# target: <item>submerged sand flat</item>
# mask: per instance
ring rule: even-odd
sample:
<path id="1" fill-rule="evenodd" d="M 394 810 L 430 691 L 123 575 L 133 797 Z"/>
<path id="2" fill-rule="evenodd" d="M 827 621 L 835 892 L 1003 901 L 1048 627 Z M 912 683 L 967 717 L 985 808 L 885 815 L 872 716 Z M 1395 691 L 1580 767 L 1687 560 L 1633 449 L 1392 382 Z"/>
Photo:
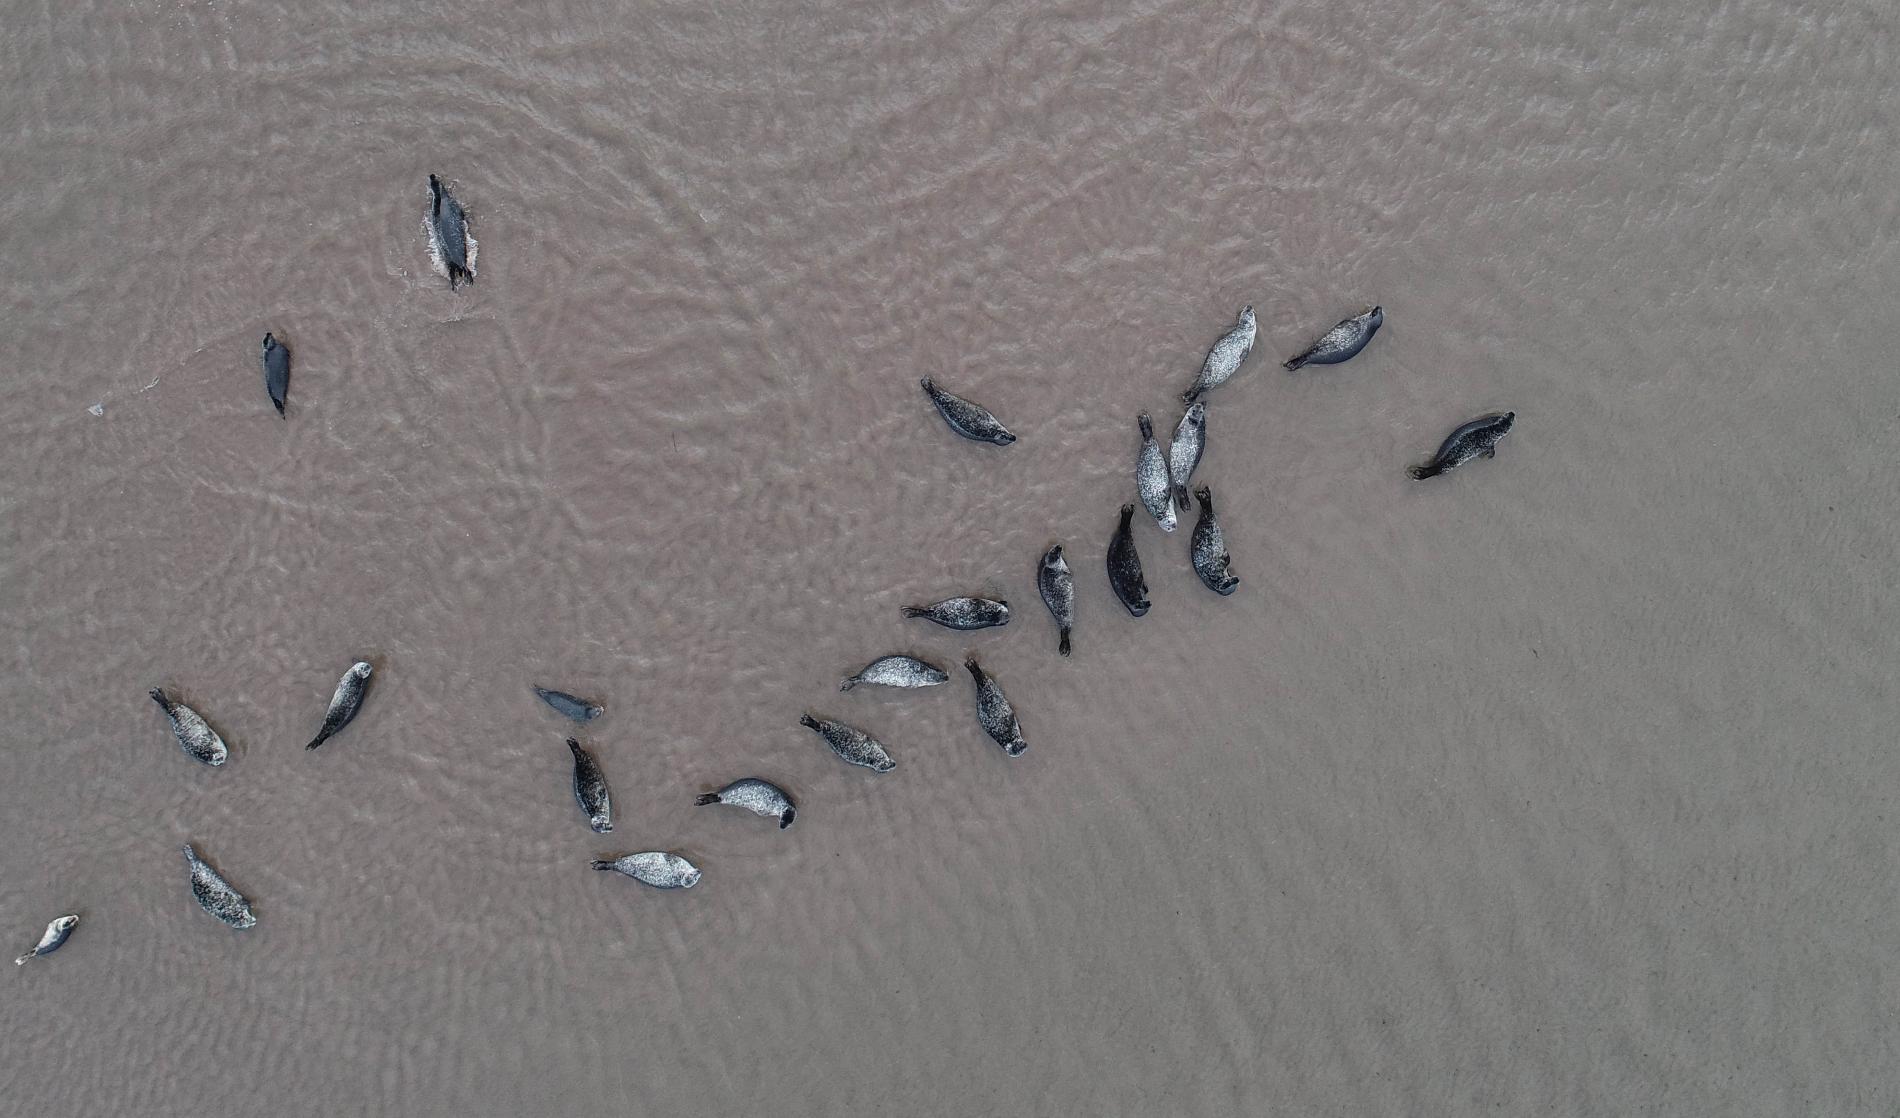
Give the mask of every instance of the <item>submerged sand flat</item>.
<path id="1" fill-rule="evenodd" d="M 5 975 L 0 1091 L 7 1114 L 572 1115 L 1878 1115 L 1900 1108 L 1894 1072 L 1900 380 L 1891 61 L 1900 15 L 1870 4 L 1815 17 L 1766 0 L 1644 8 L 1121 5 L 475 7 L 31 5 L 7 1 L 0 85 L 0 301 L 6 326 L 0 923 L 11 959 L 62 911 L 85 919 L 60 954 Z M 1205 461 L 1241 587 L 1217 599 L 1188 568 L 1188 534 L 1136 523 L 1154 612 L 1131 620 L 1109 594 L 1101 558 L 1131 484 L 1137 411 L 1168 431 L 1209 343 L 1251 302 L 1261 337 L 1244 372 L 1211 394 Z M 836 691 L 839 678 L 896 650 L 955 666 L 972 650 L 1007 689 L 1032 748 L 1009 760 L 976 725 L 967 675 L 924 692 Z M 539 682 L 606 705 L 582 733 L 613 781 L 616 833 L 594 837 L 573 803 L 566 724 L 533 696 Z M 418 232 L 431 171 L 453 182 L 482 242 L 480 283 L 451 294 Z M 1519 416 L 1497 457 L 1425 484 L 1405 477 L 1457 423 L 1494 409 Z M 258 906 L 257 928 L 230 933 L 191 903 L 177 851 L 197 842 Z M 217 772 L 183 759 L 145 691 L 160 684 L 203 712 L 232 748 Z M 985 404 L 1021 437 L 1006 450 L 956 439 L 917 390 L 924 375 Z M 959 635 L 902 619 L 899 606 L 963 592 L 1008 597 L 1009 628 Z M 1388 324 L 1352 363 L 1286 374 L 1277 363 L 1373 301 Z M 1034 588 L 1038 556 L 1060 539 L 1079 582 L 1073 657 L 1063 660 Z M 664 894 L 588 869 L 590 858 L 675 849 L 706 871 L 698 888 Z M 883 777 L 843 765 L 797 720 L 806 709 L 873 732 L 900 762 Z M 754 774 L 798 801 L 796 827 L 693 804 L 695 795 Z M 304 752 L 341 667 L 374 658 L 375 691 L 344 735 Z M 289 422 L 264 397 L 255 348 L 268 329 L 296 351 Z"/>

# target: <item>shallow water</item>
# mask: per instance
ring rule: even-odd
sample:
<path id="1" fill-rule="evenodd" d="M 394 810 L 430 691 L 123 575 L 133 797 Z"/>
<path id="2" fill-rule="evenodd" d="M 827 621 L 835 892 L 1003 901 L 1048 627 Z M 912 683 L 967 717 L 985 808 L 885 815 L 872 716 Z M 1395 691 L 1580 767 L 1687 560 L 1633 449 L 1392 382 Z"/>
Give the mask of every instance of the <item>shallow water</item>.
<path id="1" fill-rule="evenodd" d="M 1883 1114 L 1896 1109 L 1895 791 L 1897 280 L 1892 7 L 1767 4 L 710 6 L 0 4 L 5 486 L 0 921 L 24 952 L 58 913 L 85 915 L 63 951 L 8 975 L 7 1112 L 363 1114 Z M 1188 569 L 1188 535 L 1136 522 L 1155 610 L 1135 621 L 1110 596 L 1101 558 L 1132 479 L 1138 410 L 1169 432 L 1206 348 L 1247 302 L 1260 313 L 1258 351 L 1211 399 L 1206 460 L 1241 587 L 1218 599 Z M 977 727 L 968 675 L 924 692 L 836 687 L 886 651 L 955 664 L 970 649 L 1009 692 L 1031 747 L 1011 761 Z M 572 800 L 565 723 L 534 697 L 537 682 L 606 703 L 582 733 L 613 782 L 616 832 L 595 837 Z M 454 183 L 483 246 L 477 283 L 451 294 L 418 231 L 431 171 Z M 1424 484 L 1404 477 L 1459 421 L 1504 408 L 1519 414 L 1497 457 Z M 197 910 L 177 851 L 189 840 L 257 905 L 258 927 L 233 933 Z M 1033 582 L 1040 552 L 1061 539 L 1079 579 L 1075 656 L 1061 660 Z M 1374 300 L 1389 322 L 1353 363 L 1286 374 L 1277 362 Z M 1004 450 L 952 437 L 916 386 L 924 374 L 992 408 L 1021 438 Z M 1011 600 L 1007 629 L 957 635 L 900 617 L 902 605 L 981 591 Z M 184 758 L 145 692 L 159 684 L 197 708 L 233 749 L 219 771 Z M 706 872 L 693 891 L 658 893 L 587 863 L 641 848 L 682 851 Z M 864 726 L 898 758 L 884 777 L 840 764 L 798 720 L 803 711 Z M 745 774 L 775 780 L 800 804 L 794 828 L 692 800 Z M 362 716 L 317 752 L 301 748 L 354 657 L 378 666 Z M 256 347 L 271 330 L 294 352 L 287 421 L 265 397 Z"/>

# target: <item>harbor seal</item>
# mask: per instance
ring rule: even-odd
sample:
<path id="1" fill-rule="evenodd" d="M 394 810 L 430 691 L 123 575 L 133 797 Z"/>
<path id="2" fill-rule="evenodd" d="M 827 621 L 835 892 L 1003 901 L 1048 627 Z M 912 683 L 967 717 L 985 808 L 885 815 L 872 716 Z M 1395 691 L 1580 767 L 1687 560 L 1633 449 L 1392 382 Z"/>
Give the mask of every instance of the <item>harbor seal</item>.
<path id="1" fill-rule="evenodd" d="M 1162 531 L 1171 533 L 1177 527 L 1170 486 L 1169 469 L 1161 449 L 1154 435 L 1150 416 L 1144 412 L 1138 416 L 1138 425 L 1143 441 L 1138 456 L 1135 473 L 1137 491 L 1144 506 L 1154 518 Z"/>
<path id="2" fill-rule="evenodd" d="M 1052 546 L 1043 556 L 1038 573 L 1038 588 L 1043 602 L 1059 626 L 1059 653 L 1067 657 L 1071 652 L 1071 633 L 1074 622 L 1074 607 L 1075 595 L 1073 577 L 1064 555 L 1062 545 L 1058 543 Z"/>
<path id="3" fill-rule="evenodd" d="M 1443 474 L 1474 458 L 1494 458 L 1496 443 L 1510 432 L 1514 423 L 1515 412 L 1486 415 L 1463 424 L 1451 433 L 1428 463 L 1407 467 L 1411 478 L 1421 480 Z"/>
<path id="4" fill-rule="evenodd" d="M 1132 537 L 1131 524 L 1134 508 L 1133 504 L 1124 504 L 1121 509 L 1119 526 L 1112 539 L 1107 554 L 1107 567 L 1110 583 L 1117 597 L 1134 617 L 1144 616 L 1150 609 L 1146 585 L 1139 557 Z"/>
<path id="5" fill-rule="evenodd" d="M 1242 309 L 1235 325 L 1218 339 L 1205 357 L 1203 365 L 1194 383 L 1183 396 L 1183 402 L 1191 404 L 1206 392 L 1224 383 L 1234 375 L 1252 351 L 1257 335 L 1257 324 L 1253 308 L 1249 305 Z"/>
<path id="6" fill-rule="evenodd" d="M 1206 407 L 1204 401 L 1196 401 L 1187 408 L 1177 428 L 1169 449 L 1169 476 L 1176 505 L 1184 513 L 1191 508 L 1188 485 L 1203 456 L 1205 445 Z"/>
<path id="7" fill-rule="evenodd" d="M 651 851 L 626 855 L 614 860 L 593 860 L 590 864 L 596 870 L 618 872 L 658 889 L 691 889 L 701 881 L 701 871 L 681 855 L 669 852 Z"/>
<path id="8" fill-rule="evenodd" d="M 199 714 L 184 704 L 173 701 L 159 688 L 154 687 L 147 693 L 165 712 L 176 740 L 187 755 L 202 763 L 212 767 L 222 766 L 228 758 L 228 749 L 220 737 Z"/>
<path id="9" fill-rule="evenodd" d="M 841 682 L 840 691 L 847 691 L 861 683 L 906 689 L 934 686 L 945 683 L 949 677 L 944 670 L 926 661 L 906 655 L 896 654 L 882 657 L 870 663 L 857 673 Z"/>
<path id="10" fill-rule="evenodd" d="M 928 606 L 903 606 L 904 616 L 908 618 L 922 618 L 947 628 L 966 631 L 1006 625 L 1011 618 L 1007 601 L 965 596 L 946 599 Z"/>
<path id="11" fill-rule="evenodd" d="M 345 673 L 333 694 L 316 737 L 306 745 L 306 750 L 314 750 L 350 723 L 360 710 L 373 669 L 369 663 L 358 661 Z"/>
<path id="12" fill-rule="evenodd" d="M 1240 580 L 1229 572 L 1230 557 L 1227 551 L 1223 534 L 1212 506 L 1210 489 L 1203 485 L 1194 492 L 1200 504 L 1200 515 L 1193 533 L 1191 544 L 1191 559 L 1194 570 L 1205 586 L 1221 595 L 1231 595 Z"/>
<path id="13" fill-rule="evenodd" d="M 448 278 L 453 291 L 459 283 L 473 283 L 475 278 L 474 264 L 478 245 L 469 232 L 465 209 L 434 173 L 429 178 L 432 199 L 425 221 L 432 261 L 438 273 Z"/>
<path id="14" fill-rule="evenodd" d="M 268 331 L 262 342 L 262 364 L 267 392 L 281 418 L 287 418 L 285 410 L 290 367 L 289 350 Z"/>
<path id="15" fill-rule="evenodd" d="M 968 400 L 938 388 L 927 376 L 920 381 L 922 387 L 952 430 L 968 439 L 1003 446 L 1011 445 L 1017 438 L 990 411 Z"/>
<path id="16" fill-rule="evenodd" d="M 999 684 L 982 669 L 973 655 L 966 659 L 965 666 L 971 674 L 975 685 L 977 718 L 986 733 L 1010 757 L 1020 756 L 1027 748 L 1017 716 Z"/>
<path id="17" fill-rule="evenodd" d="M 850 764 L 872 769 L 875 773 L 885 773 L 894 769 L 896 764 L 879 741 L 862 731 L 843 723 L 816 719 L 807 714 L 801 716 L 801 724 L 821 735 L 835 754 Z"/>
<path id="18" fill-rule="evenodd" d="M 566 717 L 578 723 L 585 723 L 603 714 L 603 707 L 567 693 L 535 686 L 533 690 L 539 698 L 551 708 Z"/>
<path id="19" fill-rule="evenodd" d="M 777 819 L 781 830 L 792 826 L 796 813 L 795 805 L 784 791 L 771 783 L 757 778 L 744 778 L 729 784 L 718 791 L 699 795 L 694 803 L 699 806 L 722 804 L 740 807 L 764 817 Z"/>
<path id="20" fill-rule="evenodd" d="M 22 965 L 29 960 L 51 954 L 62 947 L 81 918 L 76 914 L 68 914 L 59 917 L 49 923 L 41 938 L 33 949 L 15 960 L 16 965 Z"/>
<path id="21" fill-rule="evenodd" d="M 588 819 L 591 829 L 596 833 L 610 833 L 613 829 L 610 792 L 602 770 L 594 756 L 572 737 L 565 740 L 573 756 L 573 791 L 577 802 Z"/>
<path id="22" fill-rule="evenodd" d="M 190 869 L 190 878 L 193 895 L 204 910 L 218 920 L 235 929 L 247 929 L 255 925 L 257 920 L 250 906 L 250 902 L 198 856 L 192 846 L 188 844 L 182 848 Z"/>
<path id="23" fill-rule="evenodd" d="M 1364 348 L 1383 324 L 1383 307 L 1374 306 L 1361 314 L 1340 321 L 1304 352 L 1284 363 L 1286 370 L 1296 370 L 1310 364 L 1335 364 L 1349 360 Z"/>

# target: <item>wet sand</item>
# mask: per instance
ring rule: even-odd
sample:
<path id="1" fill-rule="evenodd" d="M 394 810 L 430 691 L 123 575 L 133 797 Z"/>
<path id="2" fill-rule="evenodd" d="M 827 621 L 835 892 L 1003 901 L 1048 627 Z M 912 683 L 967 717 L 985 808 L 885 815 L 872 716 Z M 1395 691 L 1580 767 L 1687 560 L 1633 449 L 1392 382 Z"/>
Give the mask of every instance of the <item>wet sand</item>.
<path id="1" fill-rule="evenodd" d="M 0 704 L 10 718 L 0 802 L 0 925 L 23 952 L 61 911 L 85 917 L 62 952 L 7 974 L 0 1096 L 18 1114 L 1891 1114 L 1896 1107 L 1896 527 L 1900 248 L 1890 66 L 1900 16 L 1873 4 L 1809 15 L 1748 1 L 1655 6 L 962 6 L 29 5 L 2 2 L 0 296 L 7 328 Z M 1211 396 L 1206 460 L 1241 587 L 1218 599 L 1188 569 L 1188 535 L 1136 522 L 1155 610 L 1129 619 L 1101 570 L 1147 409 L 1170 432 L 1201 356 L 1248 302 L 1261 334 L 1246 371 Z M 1009 760 L 978 729 L 967 675 L 927 692 L 837 691 L 838 680 L 887 651 L 958 663 L 972 649 L 1008 690 L 1031 746 Z M 605 701 L 583 733 L 614 785 L 616 832 L 595 837 L 572 800 L 566 724 L 533 696 L 536 682 Z M 478 282 L 451 294 L 418 230 L 431 171 L 454 183 L 481 243 Z M 1421 484 L 1403 474 L 1465 418 L 1516 410 L 1498 457 Z M 1277 366 L 1338 318 L 1378 301 L 1388 325 L 1353 363 L 1287 374 Z M 192 904 L 178 847 L 189 840 L 257 905 L 258 927 L 232 933 Z M 1021 438 L 1003 450 L 952 437 L 916 387 L 925 374 L 993 409 Z M 963 636 L 902 619 L 900 606 L 970 591 L 1009 598 L 1014 624 Z M 1079 579 L 1075 655 L 1064 661 L 1034 588 L 1038 555 L 1058 539 Z M 588 869 L 589 859 L 656 847 L 688 854 L 706 879 L 672 894 Z M 183 757 L 145 691 L 159 684 L 197 708 L 233 750 L 219 771 Z M 885 777 L 843 766 L 797 720 L 805 710 L 877 733 L 900 765 Z M 791 830 L 693 797 L 746 774 L 777 781 L 800 803 Z M 358 656 L 378 666 L 364 713 L 320 751 L 304 751 L 339 675 Z M 269 330 L 294 351 L 287 420 L 266 399 L 256 347 Z"/>

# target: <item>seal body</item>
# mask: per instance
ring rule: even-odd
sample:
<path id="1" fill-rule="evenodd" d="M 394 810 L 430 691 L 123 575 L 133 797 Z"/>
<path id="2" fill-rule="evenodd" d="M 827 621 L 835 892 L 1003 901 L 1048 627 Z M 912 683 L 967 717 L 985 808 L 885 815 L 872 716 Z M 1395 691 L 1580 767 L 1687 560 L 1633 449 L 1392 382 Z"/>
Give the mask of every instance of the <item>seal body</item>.
<path id="1" fill-rule="evenodd" d="M 1474 458 L 1495 458 L 1495 446 L 1511 429 L 1514 423 L 1515 412 L 1484 415 L 1461 425 L 1448 436 L 1430 462 L 1407 468 L 1411 477 L 1420 480 L 1445 473 Z"/>
<path id="2" fill-rule="evenodd" d="M 172 701 L 158 688 L 151 688 L 149 696 L 164 709 L 175 737 L 185 753 L 201 763 L 214 767 L 222 766 L 228 758 L 228 749 L 220 737 L 199 714 L 184 704 Z"/>
<path id="3" fill-rule="evenodd" d="M 973 402 L 938 388 L 930 378 L 923 378 L 920 384 L 952 430 L 968 439 L 1003 446 L 1011 445 L 1017 438 L 991 412 Z"/>
<path id="4" fill-rule="evenodd" d="M 584 723 L 592 720 L 604 712 L 602 707 L 570 694 L 535 686 L 533 689 L 538 697 L 551 708 L 566 717 L 578 723 Z"/>
<path id="5" fill-rule="evenodd" d="M 1169 449 L 1169 476 L 1176 505 L 1184 513 L 1191 508 L 1188 485 L 1203 456 L 1205 445 L 1206 407 L 1204 401 L 1196 401 L 1187 408 L 1177 428 Z"/>
<path id="6" fill-rule="evenodd" d="M 574 738 L 567 738 L 567 744 L 573 756 L 573 788 L 576 801 L 588 818 L 591 829 L 597 833 L 608 833 L 613 830 L 611 796 L 604 774 L 595 757 Z"/>
<path id="7" fill-rule="evenodd" d="M 1346 361 L 1356 355 L 1366 346 L 1383 323 L 1383 307 L 1375 306 L 1363 313 L 1339 322 L 1303 353 L 1286 361 L 1284 367 L 1289 370 L 1296 370 L 1310 364 L 1334 364 Z"/>
<path id="8" fill-rule="evenodd" d="M 1132 536 L 1131 524 L 1134 507 L 1131 503 L 1121 507 L 1119 526 L 1111 540 L 1107 554 L 1107 567 L 1110 583 L 1117 597 L 1134 617 L 1141 617 L 1151 609 L 1142 567 Z"/>
<path id="9" fill-rule="evenodd" d="M 1010 610 L 1006 601 L 974 597 L 953 597 L 928 606 L 903 606 L 903 613 L 908 618 L 922 618 L 951 629 L 967 631 L 1005 625 L 1010 620 Z"/>
<path id="10" fill-rule="evenodd" d="M 592 860 L 593 869 L 619 872 L 657 889 L 691 889 L 701 880 L 701 871 L 680 855 L 669 852 L 652 851 L 626 855 L 614 860 Z"/>
<path id="11" fill-rule="evenodd" d="M 797 810 L 788 795 L 774 784 L 758 778 L 744 778 L 727 785 L 718 791 L 699 795 L 695 801 L 697 805 L 723 804 L 740 807 L 764 817 L 777 818 L 780 829 L 788 828 L 794 820 Z"/>
<path id="12" fill-rule="evenodd" d="M 1064 556 L 1062 545 L 1058 543 L 1052 546 L 1043 556 L 1038 573 L 1038 588 L 1043 602 L 1059 626 L 1059 651 L 1064 657 L 1071 654 L 1071 634 L 1074 622 L 1075 594 L 1073 576 Z"/>
<path id="13" fill-rule="evenodd" d="M 1224 383 L 1234 375 L 1252 351 L 1257 336 L 1257 324 L 1253 309 L 1250 304 L 1242 309 L 1235 325 L 1218 339 L 1205 357 L 1203 365 L 1193 384 L 1183 397 L 1184 403 L 1192 403 L 1207 391 Z"/>
<path id="14" fill-rule="evenodd" d="M 1170 488 L 1169 469 L 1153 431 L 1151 419 L 1147 413 L 1141 413 L 1137 419 L 1143 442 L 1138 455 L 1135 473 L 1137 491 L 1144 506 L 1154 518 L 1163 532 L 1172 532 L 1177 525 Z"/>
<path id="15" fill-rule="evenodd" d="M 1200 504 L 1200 514 L 1191 539 L 1191 559 L 1194 569 L 1205 586 L 1219 594 L 1230 595 L 1240 580 L 1229 571 L 1230 558 L 1224 542 L 1224 537 L 1211 502 L 1211 491 L 1203 485 L 1194 492 Z"/>
<path id="16" fill-rule="evenodd" d="M 267 392 L 281 418 L 285 418 L 285 410 L 290 368 L 289 350 L 268 331 L 262 342 L 262 364 Z"/>
<path id="17" fill-rule="evenodd" d="M 982 669 L 974 657 L 969 657 L 964 664 L 971 674 L 975 684 L 977 717 L 983 729 L 1009 757 L 1020 756 L 1027 748 L 1019 722 L 1010 703 L 999 684 Z"/>
<path id="18" fill-rule="evenodd" d="M 474 238 L 469 235 L 466 213 L 459 202 L 436 175 L 430 174 L 429 179 L 432 199 L 425 221 L 429 236 L 432 260 L 437 271 L 448 278 L 453 291 L 460 283 L 472 283 L 475 278 L 474 265 L 477 247 Z"/>
<path id="19" fill-rule="evenodd" d="M 15 959 L 16 965 L 22 965 L 31 959 L 51 954 L 63 946 L 80 919 L 76 913 L 61 916 L 50 922 L 36 946 L 31 951 Z"/>
<path id="20" fill-rule="evenodd" d="M 190 880 L 194 896 L 203 909 L 218 920 L 235 929 L 247 929 L 255 925 L 257 921 L 248 900 L 199 857 L 191 845 L 187 844 L 182 850 L 190 868 Z"/>
<path id="21" fill-rule="evenodd" d="M 944 670 L 926 661 L 906 655 L 889 655 L 873 661 L 857 673 L 841 682 L 840 691 L 847 691 L 861 683 L 908 689 L 933 686 L 945 683 L 949 677 Z"/>
<path id="22" fill-rule="evenodd" d="M 353 664 L 342 678 L 333 694 L 316 737 L 305 748 L 314 750 L 350 723 L 360 710 L 373 669 L 369 663 L 360 661 Z"/>
<path id="23" fill-rule="evenodd" d="M 801 724 L 818 733 L 837 756 L 851 764 L 872 769 L 876 773 L 889 772 L 897 766 L 879 741 L 862 731 L 843 723 L 816 719 L 807 714 L 801 717 Z"/>

